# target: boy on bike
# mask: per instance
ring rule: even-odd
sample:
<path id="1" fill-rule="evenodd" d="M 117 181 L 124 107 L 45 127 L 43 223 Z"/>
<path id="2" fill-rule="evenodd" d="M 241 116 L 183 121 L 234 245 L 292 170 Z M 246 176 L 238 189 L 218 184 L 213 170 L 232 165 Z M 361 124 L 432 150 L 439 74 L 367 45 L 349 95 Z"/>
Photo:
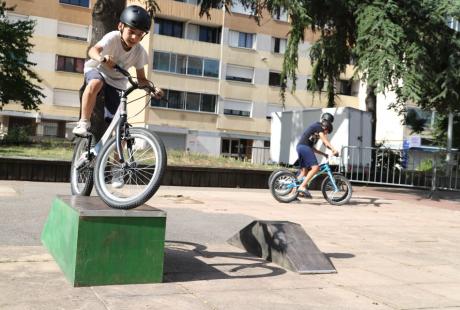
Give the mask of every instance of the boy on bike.
<path id="1" fill-rule="evenodd" d="M 320 139 L 327 148 L 331 150 L 334 156 L 338 156 L 338 151 L 331 145 L 327 136 L 328 134 L 332 133 L 333 129 L 332 123 L 334 119 L 330 113 L 326 113 L 322 115 L 320 122 L 316 122 L 307 128 L 302 135 L 297 145 L 297 150 L 299 158 L 300 170 L 299 179 L 304 178 L 297 190 L 300 193 L 306 198 L 310 198 L 312 197 L 307 188 L 308 183 L 319 170 L 319 165 L 314 153 L 317 153 L 327 157 L 328 155 L 322 152 L 314 147 L 317 142 Z"/>
<path id="2" fill-rule="evenodd" d="M 82 98 L 82 102 L 81 117 L 73 131 L 74 134 L 80 136 L 87 136 L 90 125 L 90 117 L 95 105 L 98 93 L 103 89 L 106 101 L 105 104 L 105 119 L 111 119 L 115 113 L 120 102 L 121 90 L 127 89 L 128 80 L 125 76 L 113 69 L 116 64 L 127 71 L 131 67 L 135 67 L 139 86 L 147 86 L 149 83 L 145 76 L 144 67 L 148 62 L 148 55 L 145 50 L 139 43 L 148 32 L 151 26 L 151 18 L 147 11 L 139 6 L 133 5 L 125 8 L 121 15 L 117 30 L 108 33 L 88 51 L 89 60 L 85 62 L 84 71 L 86 86 Z M 155 95 L 158 100 L 164 94 L 160 88 L 155 88 Z"/>

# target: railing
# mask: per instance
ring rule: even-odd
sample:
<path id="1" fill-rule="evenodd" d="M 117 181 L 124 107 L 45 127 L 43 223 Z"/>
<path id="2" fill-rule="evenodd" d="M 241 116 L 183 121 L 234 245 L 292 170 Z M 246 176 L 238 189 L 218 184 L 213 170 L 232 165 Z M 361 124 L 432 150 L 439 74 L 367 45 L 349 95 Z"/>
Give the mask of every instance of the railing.
<path id="1" fill-rule="evenodd" d="M 380 148 L 347 146 L 342 148 L 340 166 L 340 170 L 350 181 L 372 184 L 379 184 L 412 187 L 427 188 L 433 191 L 437 189 L 454 190 L 460 190 L 460 152 L 451 152 L 449 161 L 445 151 L 430 151 L 415 149 L 402 149 Z"/>

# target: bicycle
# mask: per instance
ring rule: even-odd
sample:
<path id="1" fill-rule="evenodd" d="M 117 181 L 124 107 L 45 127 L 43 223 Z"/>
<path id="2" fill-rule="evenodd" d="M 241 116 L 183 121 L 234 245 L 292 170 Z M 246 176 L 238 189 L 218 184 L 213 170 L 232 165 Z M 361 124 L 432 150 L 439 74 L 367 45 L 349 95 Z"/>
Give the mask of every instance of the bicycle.
<path id="1" fill-rule="evenodd" d="M 349 180 L 339 173 L 334 173 L 327 162 L 320 165 L 320 169 L 309 182 L 308 187 L 312 182 L 313 180 L 321 176 L 326 176 L 321 183 L 321 191 L 327 202 L 333 205 L 342 205 L 348 203 L 352 196 L 352 187 Z M 272 195 L 277 201 L 284 203 L 288 203 L 297 199 L 299 194 L 297 190 L 304 178 L 298 179 L 296 175 L 291 171 L 283 168 L 278 170 L 273 171 L 269 178 L 269 188 Z"/>
<path id="2" fill-rule="evenodd" d="M 97 192 L 101 199 L 110 207 L 118 209 L 130 209 L 140 206 L 152 197 L 159 188 L 167 163 L 167 156 L 164 144 L 157 134 L 144 128 L 136 128 L 127 122 L 127 96 L 136 89 L 141 89 L 130 74 L 118 66 L 113 68 L 126 76 L 131 86 L 121 94 L 119 107 L 107 129 L 98 143 L 95 143 L 93 134 L 77 138 L 71 165 L 71 191 L 73 195 L 89 196 L 95 183 Z M 152 82 L 143 89 L 153 94 L 154 86 Z"/>

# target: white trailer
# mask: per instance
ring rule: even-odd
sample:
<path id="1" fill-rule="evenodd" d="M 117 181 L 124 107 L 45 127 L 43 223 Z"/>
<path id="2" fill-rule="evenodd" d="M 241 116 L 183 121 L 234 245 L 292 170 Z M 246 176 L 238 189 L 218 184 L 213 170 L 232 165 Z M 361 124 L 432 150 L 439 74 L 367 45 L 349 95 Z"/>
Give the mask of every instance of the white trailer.
<path id="1" fill-rule="evenodd" d="M 334 116 L 333 131 L 329 138 L 333 146 L 339 151 L 345 146 L 344 154 L 341 154 L 342 158 L 342 163 L 348 168 L 351 164 L 356 168 L 363 168 L 371 164 L 371 150 L 363 150 L 364 147 L 371 147 L 372 128 L 371 121 L 371 113 L 348 107 L 341 107 L 339 108 L 325 108 L 309 109 L 296 111 L 274 112 L 271 116 L 271 130 L 270 157 L 273 162 L 284 164 L 292 164 L 297 160 L 298 156 L 296 146 L 302 134 L 306 128 L 316 121 L 319 121 L 322 113 L 329 112 Z M 350 158 L 348 151 L 352 147 L 359 147 L 361 151 L 359 163 L 355 158 Z M 325 146 L 319 141 L 317 145 L 321 151 L 327 152 Z M 339 164 L 339 162 L 331 162 L 331 164 Z"/>

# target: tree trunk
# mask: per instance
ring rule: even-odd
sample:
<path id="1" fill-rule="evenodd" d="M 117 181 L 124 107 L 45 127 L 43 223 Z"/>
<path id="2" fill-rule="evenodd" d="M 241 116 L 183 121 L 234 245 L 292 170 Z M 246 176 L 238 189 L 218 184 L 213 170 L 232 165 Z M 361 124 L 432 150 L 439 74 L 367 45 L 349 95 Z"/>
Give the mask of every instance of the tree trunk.
<path id="1" fill-rule="evenodd" d="M 89 47 L 93 46 L 107 33 L 117 29 L 119 18 L 126 5 L 126 0 L 97 0 L 93 7 L 92 18 L 92 30 L 91 41 Z M 102 89 L 97 98 L 96 104 L 91 116 L 91 125 L 90 132 L 94 134 L 98 142 L 109 125 L 104 121 L 104 109 L 105 99 Z M 80 102 L 81 100 L 82 94 L 85 87 L 85 82 L 80 90 Z M 81 109 L 80 114 L 81 116 Z"/>
<path id="2" fill-rule="evenodd" d="M 371 143 L 372 147 L 375 147 L 376 141 L 376 121 L 377 123 L 376 109 L 377 101 L 375 91 L 376 87 L 371 85 L 367 86 L 365 103 L 366 105 L 366 111 L 371 112 L 371 120 L 372 130 Z"/>

